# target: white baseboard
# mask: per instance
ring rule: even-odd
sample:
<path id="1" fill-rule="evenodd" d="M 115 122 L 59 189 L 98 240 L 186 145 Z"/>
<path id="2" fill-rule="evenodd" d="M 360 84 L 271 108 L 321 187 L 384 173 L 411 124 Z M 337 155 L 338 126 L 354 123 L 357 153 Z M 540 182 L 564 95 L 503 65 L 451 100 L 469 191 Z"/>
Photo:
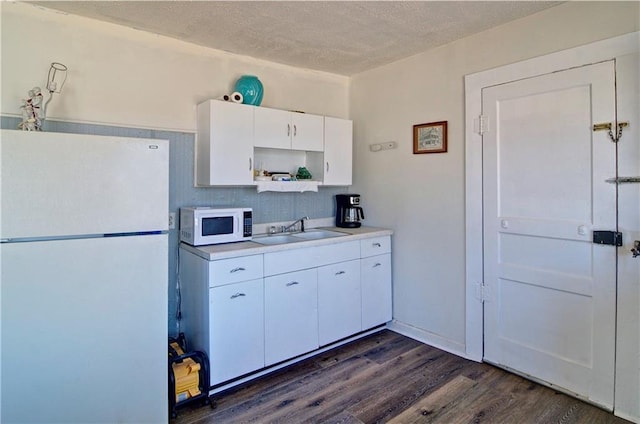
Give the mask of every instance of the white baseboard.
<path id="1" fill-rule="evenodd" d="M 617 410 L 614 410 L 614 415 L 621 418 L 629 421 L 633 423 L 640 423 L 640 416 L 628 414 L 624 412 L 621 412 Z"/>
<path id="2" fill-rule="evenodd" d="M 411 338 L 420 342 L 437 348 L 466 359 L 475 360 L 466 356 L 466 350 L 464 344 L 443 337 L 419 328 L 394 320 L 386 326 L 390 330 Z"/>

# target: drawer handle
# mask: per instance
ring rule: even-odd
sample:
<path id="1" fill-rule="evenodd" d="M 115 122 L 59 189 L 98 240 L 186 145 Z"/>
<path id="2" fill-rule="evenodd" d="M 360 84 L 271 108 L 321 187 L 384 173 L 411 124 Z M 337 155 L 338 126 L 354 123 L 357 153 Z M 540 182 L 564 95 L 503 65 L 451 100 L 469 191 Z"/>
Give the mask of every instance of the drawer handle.
<path id="1" fill-rule="evenodd" d="M 242 267 L 239 267 L 235 268 L 231 270 L 230 269 L 230 273 L 233 273 L 241 271 L 245 271 L 246 269 Z"/>
<path id="2" fill-rule="evenodd" d="M 376 242 L 377 243 L 372 243 L 372 246 L 375 247 L 381 247 L 381 244 Z"/>
<path id="3" fill-rule="evenodd" d="M 296 281 L 293 281 L 286 284 L 287 287 L 295 285 L 297 285 L 300 283 Z"/>
<path id="4" fill-rule="evenodd" d="M 337 275 L 345 274 L 345 271 L 339 271 L 334 274 Z"/>
<path id="5" fill-rule="evenodd" d="M 236 293 L 229 298 L 234 299 L 240 297 L 244 297 L 247 295 L 244 293 Z"/>
<path id="6" fill-rule="evenodd" d="M 375 268 L 376 267 L 381 266 L 381 263 L 375 263 L 373 267 Z"/>

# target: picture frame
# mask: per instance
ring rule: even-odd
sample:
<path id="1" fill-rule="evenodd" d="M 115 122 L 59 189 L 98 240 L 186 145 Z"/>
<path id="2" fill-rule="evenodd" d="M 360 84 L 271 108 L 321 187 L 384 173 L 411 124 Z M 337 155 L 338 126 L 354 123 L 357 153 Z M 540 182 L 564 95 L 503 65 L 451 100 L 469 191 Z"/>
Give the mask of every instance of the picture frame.
<path id="1" fill-rule="evenodd" d="M 447 152 L 447 121 L 440 121 L 436 122 L 413 125 L 413 154 L 439 153 Z"/>

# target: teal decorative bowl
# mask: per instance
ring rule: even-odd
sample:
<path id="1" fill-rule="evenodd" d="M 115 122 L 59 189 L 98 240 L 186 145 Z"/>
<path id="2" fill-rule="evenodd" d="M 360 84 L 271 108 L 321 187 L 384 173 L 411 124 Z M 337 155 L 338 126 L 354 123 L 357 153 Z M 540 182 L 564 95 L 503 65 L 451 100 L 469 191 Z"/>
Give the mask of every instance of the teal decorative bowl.
<path id="1" fill-rule="evenodd" d="M 243 103 L 256 106 L 260 105 L 262 101 L 264 92 L 262 83 L 256 76 L 248 75 L 243 75 L 236 81 L 234 91 L 240 92 L 243 96 Z"/>

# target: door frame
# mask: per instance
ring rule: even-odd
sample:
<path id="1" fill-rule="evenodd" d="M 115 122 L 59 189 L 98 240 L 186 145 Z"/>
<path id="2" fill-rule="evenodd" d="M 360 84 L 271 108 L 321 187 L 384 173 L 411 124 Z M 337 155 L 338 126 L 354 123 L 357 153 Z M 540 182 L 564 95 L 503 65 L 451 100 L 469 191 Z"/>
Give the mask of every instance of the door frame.
<path id="1" fill-rule="evenodd" d="M 483 311 L 481 282 L 483 281 L 483 242 L 482 137 L 478 132 L 479 120 L 482 110 L 482 88 L 571 68 L 614 59 L 618 56 L 634 53 L 640 51 L 640 32 L 635 32 L 582 46 L 538 57 L 465 76 L 465 243 L 466 265 L 465 292 L 466 298 L 465 349 L 466 357 L 478 361 L 483 361 Z"/>

